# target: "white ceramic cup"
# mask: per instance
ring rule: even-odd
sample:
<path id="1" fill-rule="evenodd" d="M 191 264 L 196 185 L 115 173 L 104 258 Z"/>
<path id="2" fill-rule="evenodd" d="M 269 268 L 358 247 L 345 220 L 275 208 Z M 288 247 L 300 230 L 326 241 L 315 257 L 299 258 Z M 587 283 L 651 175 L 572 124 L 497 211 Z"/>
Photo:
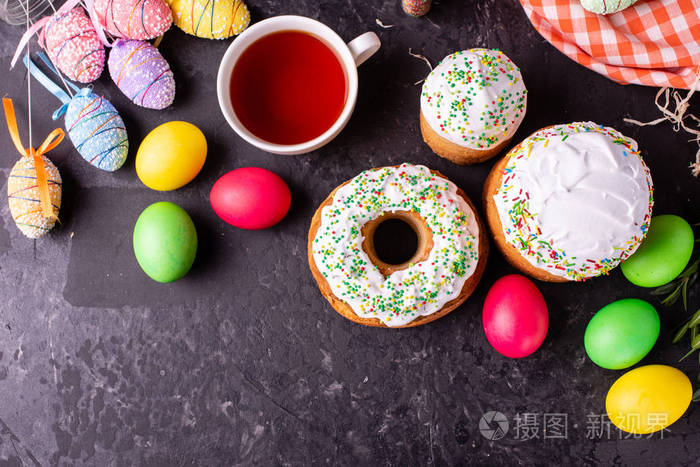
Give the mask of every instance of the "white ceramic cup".
<path id="1" fill-rule="evenodd" d="M 220 108 L 227 121 L 237 134 L 251 144 L 265 151 L 277 154 L 302 154 L 315 150 L 331 141 L 347 125 L 356 104 L 358 89 L 357 67 L 375 53 L 381 46 L 380 40 L 374 32 L 367 32 L 359 36 L 347 44 L 329 27 L 311 18 L 290 15 L 273 17 L 259 22 L 247 29 L 233 41 L 222 58 L 217 77 L 217 92 Z M 268 142 L 256 136 L 246 129 L 236 115 L 231 102 L 230 89 L 230 82 L 234 66 L 244 50 L 259 38 L 275 32 L 290 30 L 303 31 L 321 39 L 333 50 L 343 66 L 347 81 L 347 96 L 344 108 L 338 118 L 329 129 L 319 136 L 307 142 L 287 145 Z"/>

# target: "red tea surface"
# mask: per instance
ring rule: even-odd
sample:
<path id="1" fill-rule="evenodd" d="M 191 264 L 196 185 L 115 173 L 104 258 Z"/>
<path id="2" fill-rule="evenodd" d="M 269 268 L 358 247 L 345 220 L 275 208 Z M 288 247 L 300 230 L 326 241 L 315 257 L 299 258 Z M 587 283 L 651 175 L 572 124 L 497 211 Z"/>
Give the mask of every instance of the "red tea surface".
<path id="1" fill-rule="evenodd" d="M 315 36 L 301 31 L 282 31 L 262 37 L 253 43 L 242 53 L 233 69 L 230 85 L 232 105 L 239 120 L 254 135 L 268 142 L 287 145 L 307 142 L 321 135 L 331 127 L 341 114 L 347 98 L 347 80 L 340 60 L 329 46 Z"/>

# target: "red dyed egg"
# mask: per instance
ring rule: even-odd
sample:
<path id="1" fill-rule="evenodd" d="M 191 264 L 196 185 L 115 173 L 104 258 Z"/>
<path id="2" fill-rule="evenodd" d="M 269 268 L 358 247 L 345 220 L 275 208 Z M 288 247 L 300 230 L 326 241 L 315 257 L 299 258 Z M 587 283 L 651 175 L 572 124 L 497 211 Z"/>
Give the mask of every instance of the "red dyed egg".
<path id="1" fill-rule="evenodd" d="M 234 170 L 220 177 L 211 189 L 210 200 L 213 209 L 221 219 L 230 224 L 245 229 L 255 230 L 269 228 L 281 221 L 287 213 L 291 204 L 291 195 L 287 184 L 276 174 L 266 169 L 254 167 L 247 167 Z"/>
<path id="2" fill-rule="evenodd" d="M 495 282 L 487 294 L 483 309 L 483 324 L 487 339 L 494 349 L 505 356 L 512 358 L 521 358 L 529 355 L 539 348 L 545 338 L 548 327 L 548 311 L 544 298 L 533 282 L 521 275 L 507 275 Z"/>

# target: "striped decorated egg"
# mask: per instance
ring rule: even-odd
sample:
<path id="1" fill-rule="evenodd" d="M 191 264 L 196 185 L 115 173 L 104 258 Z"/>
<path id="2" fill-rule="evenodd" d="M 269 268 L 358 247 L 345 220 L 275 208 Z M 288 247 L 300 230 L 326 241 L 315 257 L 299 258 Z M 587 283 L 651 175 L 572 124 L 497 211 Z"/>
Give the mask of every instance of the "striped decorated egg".
<path id="1" fill-rule="evenodd" d="M 141 40 L 152 39 L 161 35 L 168 30 L 172 23 L 172 15 L 170 9 L 164 0 L 94 0 L 93 7 L 98 21 L 107 32 L 116 37 Z"/>
<path id="2" fill-rule="evenodd" d="M 128 151 L 128 141 L 126 129 L 123 120 L 111 103 L 103 97 L 95 94 L 88 88 L 82 88 L 73 98 L 68 105 L 65 117 L 65 123 L 68 134 L 75 147 L 83 158 L 92 165 L 106 171 L 114 171 L 120 168 L 126 160 Z"/>
<path id="3" fill-rule="evenodd" d="M 105 54 L 104 48 L 91 21 L 81 7 L 77 7 L 67 12 L 54 14 L 46 24 L 42 33 L 43 45 L 51 60 L 69 79 L 83 83 L 88 83 L 97 79 L 101 74 L 104 68 Z"/>
<path id="4" fill-rule="evenodd" d="M 41 207 L 40 194 L 37 184 L 37 175 L 33 157 L 24 156 L 20 158 L 11 170 L 8 180 L 8 200 L 11 215 L 17 226 L 24 235 L 34 239 L 42 236 L 52 229 L 55 223 L 55 218 L 44 217 Z M 48 184 L 49 192 L 54 214 L 58 216 L 61 203 L 61 178 L 57 168 L 48 158 L 42 155 Z"/>
<path id="5" fill-rule="evenodd" d="M 176 25 L 185 32 L 198 37 L 212 39 L 225 39 L 242 32 L 250 23 L 250 13 L 243 0 L 220 0 L 216 1 L 204 0 L 166 0 L 172 9 L 173 21 Z"/>
<path id="6" fill-rule="evenodd" d="M 153 45 L 147 42 L 134 40 L 123 40 L 119 39 L 114 45 L 108 59 L 108 66 L 111 77 L 120 90 L 137 105 L 153 109 L 163 109 L 172 104 L 175 94 L 175 83 L 173 74 L 167 62 Z"/>

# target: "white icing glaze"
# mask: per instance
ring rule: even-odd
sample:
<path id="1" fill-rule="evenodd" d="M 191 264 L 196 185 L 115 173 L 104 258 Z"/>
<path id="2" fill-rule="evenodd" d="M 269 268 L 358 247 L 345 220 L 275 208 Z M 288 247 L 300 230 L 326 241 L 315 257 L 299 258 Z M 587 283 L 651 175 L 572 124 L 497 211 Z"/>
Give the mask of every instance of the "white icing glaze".
<path id="1" fill-rule="evenodd" d="M 457 187 L 447 179 L 434 175 L 424 166 L 404 164 L 398 167 L 386 167 L 364 171 L 337 190 L 331 204 L 322 209 L 321 222 L 312 244 L 312 252 L 315 264 L 328 283 L 334 295 L 348 304 L 358 317 L 377 318 L 390 327 L 405 325 L 417 318 L 437 312 L 448 302 L 458 297 L 465 282 L 474 272 L 478 259 L 478 224 L 471 208 L 457 193 Z M 427 259 L 385 277 L 371 261 L 362 247 L 363 238 L 361 230 L 365 223 L 388 212 L 414 211 L 420 214 L 431 231 L 434 244 Z"/>
<path id="2" fill-rule="evenodd" d="M 562 125 L 540 130 L 510 151 L 501 184 L 493 197 L 507 242 L 519 250 L 522 256 L 535 266 L 557 276 L 580 280 L 607 273 L 635 251 L 645 236 L 650 221 L 653 202 L 651 180 L 648 169 L 641 158 L 636 142 L 614 130 L 591 122 Z"/>
<path id="3" fill-rule="evenodd" d="M 486 150 L 513 136 L 523 119 L 526 111 L 527 93 L 519 68 L 504 54 L 498 50 L 480 48 L 456 52 L 444 58 L 425 80 L 421 95 L 421 111 L 426 121 L 436 133 L 455 144 L 472 149 Z"/>

